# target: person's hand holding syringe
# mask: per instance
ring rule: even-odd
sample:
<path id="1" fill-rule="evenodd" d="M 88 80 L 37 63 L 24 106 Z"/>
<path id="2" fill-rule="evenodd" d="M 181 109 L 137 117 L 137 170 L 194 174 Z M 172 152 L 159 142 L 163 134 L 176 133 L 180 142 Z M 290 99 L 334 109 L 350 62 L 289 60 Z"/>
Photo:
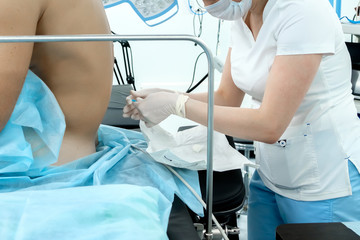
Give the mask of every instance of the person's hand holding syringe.
<path id="1" fill-rule="evenodd" d="M 169 116 L 173 114 L 183 117 L 185 117 L 185 104 L 189 97 L 181 93 L 170 90 L 160 89 L 154 88 L 152 89 L 146 89 L 138 91 L 131 91 L 129 96 L 125 99 L 127 103 L 123 110 L 123 117 L 131 117 L 132 119 L 144 121 L 147 127 L 151 127 L 158 124 L 164 120 Z"/>

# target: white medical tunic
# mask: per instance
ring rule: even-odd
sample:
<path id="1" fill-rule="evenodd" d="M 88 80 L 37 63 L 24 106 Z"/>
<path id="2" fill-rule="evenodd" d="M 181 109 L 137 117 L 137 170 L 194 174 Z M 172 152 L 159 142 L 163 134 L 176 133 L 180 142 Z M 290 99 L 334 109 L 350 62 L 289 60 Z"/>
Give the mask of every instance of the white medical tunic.
<path id="1" fill-rule="evenodd" d="M 352 161 L 359 171 L 360 167 L 360 124 L 351 90 L 351 60 L 345 44 L 340 22 L 328 0 L 269 0 L 264 10 L 263 17 L 263 24 L 256 41 L 248 27 L 242 19 L 234 22 L 232 32 L 231 70 L 234 84 L 252 97 L 255 108 L 259 107 L 263 99 L 266 83 L 275 57 L 279 55 L 318 54 L 324 54 L 318 71 L 305 97 L 287 129 L 276 144 L 268 144 L 255 141 L 256 155 L 256 161 L 260 165 L 259 173 L 266 186 L 275 192 L 292 199 L 310 201 L 321 200 L 351 195 L 351 188 L 348 173 L 348 160 Z"/>

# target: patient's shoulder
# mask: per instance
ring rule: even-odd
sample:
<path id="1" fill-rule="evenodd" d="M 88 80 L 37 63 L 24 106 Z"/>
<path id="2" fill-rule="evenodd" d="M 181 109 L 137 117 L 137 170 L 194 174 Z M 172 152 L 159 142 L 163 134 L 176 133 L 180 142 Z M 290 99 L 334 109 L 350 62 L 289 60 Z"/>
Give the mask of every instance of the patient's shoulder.
<path id="1" fill-rule="evenodd" d="M 5 0 L 1 0 L 0 3 L 0 25 L 1 23 L 0 32 L 1 35 L 26 35 L 35 34 L 37 23 L 40 18 L 44 12 L 46 5 L 44 0 L 30 1 L 21 1 Z"/>
<path id="2" fill-rule="evenodd" d="M 104 29 L 108 27 L 107 19 L 103 5 L 101 0 L 52 0 L 44 0 L 47 1 L 45 11 L 39 24 L 38 34 L 41 35 L 55 34 L 53 35 L 72 34 L 98 34 L 104 33 Z"/>

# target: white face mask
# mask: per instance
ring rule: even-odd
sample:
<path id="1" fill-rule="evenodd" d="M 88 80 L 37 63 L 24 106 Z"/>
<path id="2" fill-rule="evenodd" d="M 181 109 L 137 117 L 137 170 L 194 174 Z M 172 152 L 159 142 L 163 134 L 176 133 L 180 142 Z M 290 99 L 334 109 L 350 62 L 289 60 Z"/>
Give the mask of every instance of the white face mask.
<path id="1" fill-rule="evenodd" d="M 252 0 L 243 0 L 240 2 L 235 2 L 231 0 L 219 0 L 219 1 L 213 4 L 206 7 L 207 12 L 208 12 L 213 16 L 220 19 L 227 20 L 236 20 L 241 18 L 248 12 L 251 7 L 252 3 Z"/>

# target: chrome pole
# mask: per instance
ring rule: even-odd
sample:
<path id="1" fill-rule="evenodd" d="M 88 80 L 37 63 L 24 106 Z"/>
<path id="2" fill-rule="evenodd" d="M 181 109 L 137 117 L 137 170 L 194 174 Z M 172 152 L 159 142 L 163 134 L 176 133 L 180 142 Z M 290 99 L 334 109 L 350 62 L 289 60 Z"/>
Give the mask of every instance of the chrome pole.
<path id="1" fill-rule="evenodd" d="M 207 230 L 205 234 L 206 239 L 213 239 L 212 228 L 212 216 L 213 194 L 213 131 L 214 123 L 213 125 L 214 87 L 214 70 L 213 57 L 212 53 L 205 43 L 205 42 L 197 37 L 190 35 L 121 35 L 99 34 L 93 35 L 48 35 L 26 36 L 0 36 L 0 43 L 9 43 L 32 42 L 79 42 L 102 41 L 120 41 L 124 40 L 131 41 L 191 41 L 199 45 L 204 51 L 207 57 L 208 63 L 208 76 L 209 80 L 208 87 L 208 117 L 207 122 L 208 126 L 207 135 L 207 181 L 206 208 Z"/>

